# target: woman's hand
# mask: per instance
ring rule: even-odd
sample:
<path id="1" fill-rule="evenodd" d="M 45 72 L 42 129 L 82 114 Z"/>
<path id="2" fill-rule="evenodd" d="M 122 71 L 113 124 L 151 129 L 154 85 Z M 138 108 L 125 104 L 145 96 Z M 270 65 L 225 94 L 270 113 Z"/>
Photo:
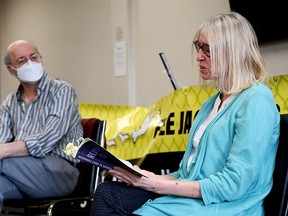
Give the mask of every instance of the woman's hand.
<path id="1" fill-rule="evenodd" d="M 114 169 L 110 170 L 109 171 L 110 174 L 117 178 L 117 181 L 126 183 L 127 184 L 133 187 L 137 187 L 150 191 L 156 192 L 157 185 L 159 180 L 160 176 L 148 171 L 140 169 L 137 165 L 134 165 L 134 169 L 146 176 L 139 176 L 130 172 L 127 170 L 120 167 L 114 167 Z"/>
<path id="2" fill-rule="evenodd" d="M 169 175 L 157 175 L 149 171 L 140 169 L 139 167 L 134 165 L 134 169 L 146 176 L 140 176 L 132 173 L 127 170 L 120 167 L 114 167 L 114 169 L 108 171 L 110 174 L 117 178 L 117 181 L 125 183 L 133 187 L 138 187 L 143 189 L 149 191 L 160 194 L 173 195 L 194 198 L 200 198 L 202 197 L 200 189 L 199 181 L 180 181 Z"/>

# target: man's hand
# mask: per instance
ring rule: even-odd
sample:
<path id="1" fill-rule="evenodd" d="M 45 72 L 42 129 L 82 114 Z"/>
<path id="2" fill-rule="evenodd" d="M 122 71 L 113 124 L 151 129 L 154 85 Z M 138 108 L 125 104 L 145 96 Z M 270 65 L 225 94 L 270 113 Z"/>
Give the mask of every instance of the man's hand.
<path id="1" fill-rule="evenodd" d="M 1 143 L 0 146 L 0 159 L 2 159 L 10 157 L 25 156 L 29 155 L 28 149 L 27 148 L 24 142 L 25 141 L 18 140 L 20 141 L 16 141 L 8 143 Z"/>

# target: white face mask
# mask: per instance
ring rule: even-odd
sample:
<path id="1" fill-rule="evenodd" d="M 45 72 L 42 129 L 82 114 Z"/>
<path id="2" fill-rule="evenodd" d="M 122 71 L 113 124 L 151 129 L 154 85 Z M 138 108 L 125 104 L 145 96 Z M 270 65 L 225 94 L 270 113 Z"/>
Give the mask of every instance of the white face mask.
<path id="1" fill-rule="evenodd" d="M 28 62 L 23 65 L 15 70 L 17 71 L 17 77 L 20 81 L 31 84 L 35 83 L 41 79 L 44 73 L 42 62 L 36 62 L 29 60 L 28 61 Z"/>

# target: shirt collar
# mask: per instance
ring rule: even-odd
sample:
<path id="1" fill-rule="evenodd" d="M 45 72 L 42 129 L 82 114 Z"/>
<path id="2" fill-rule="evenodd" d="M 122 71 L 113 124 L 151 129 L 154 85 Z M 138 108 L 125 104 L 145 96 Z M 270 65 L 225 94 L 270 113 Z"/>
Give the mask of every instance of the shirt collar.
<path id="1" fill-rule="evenodd" d="M 38 95 L 41 94 L 41 93 L 45 88 L 48 82 L 48 75 L 45 71 L 37 87 L 37 93 Z M 20 84 L 16 92 L 16 96 L 18 100 L 21 100 L 21 92 L 23 91 L 23 87 L 22 84 Z"/>

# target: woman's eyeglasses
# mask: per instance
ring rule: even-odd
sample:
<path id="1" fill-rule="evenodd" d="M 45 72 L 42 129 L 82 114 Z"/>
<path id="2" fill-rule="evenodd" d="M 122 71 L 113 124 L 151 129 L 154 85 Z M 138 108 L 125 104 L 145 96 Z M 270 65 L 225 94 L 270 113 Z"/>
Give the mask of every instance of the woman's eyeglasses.
<path id="1" fill-rule="evenodd" d="M 195 46 L 197 52 L 199 52 L 200 48 L 202 50 L 204 54 L 208 57 L 210 57 L 210 48 L 208 44 L 199 42 L 198 40 L 197 40 L 193 42 Z"/>

